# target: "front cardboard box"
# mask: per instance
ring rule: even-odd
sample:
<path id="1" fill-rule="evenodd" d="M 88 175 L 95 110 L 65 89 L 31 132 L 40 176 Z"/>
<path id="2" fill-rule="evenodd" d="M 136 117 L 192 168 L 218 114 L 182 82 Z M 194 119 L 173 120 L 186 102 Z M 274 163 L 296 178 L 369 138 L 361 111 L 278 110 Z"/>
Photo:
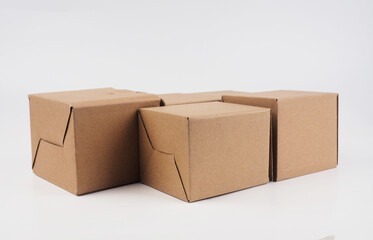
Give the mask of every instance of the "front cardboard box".
<path id="1" fill-rule="evenodd" d="M 127 184 L 139 181 L 138 144 L 138 129 L 137 112 L 139 108 L 160 106 L 160 99 L 155 95 L 130 91 L 109 88 L 89 90 L 51 93 L 29 95 L 32 145 L 32 167 L 35 174 L 74 194 L 78 195 Z"/>
<path id="2" fill-rule="evenodd" d="M 267 183 L 269 178 L 270 109 L 218 102 L 201 103 L 150 108 L 141 108 L 139 113 L 140 167 L 140 178 L 143 183 L 180 199 L 191 202 Z"/>
<path id="3" fill-rule="evenodd" d="M 330 93 L 309 92 L 299 91 L 272 91 L 270 92 L 249 93 L 239 96 L 223 96 L 223 101 L 226 102 L 271 108 L 272 112 L 272 142 L 271 180 L 276 181 L 299 176 L 311 173 L 336 167 L 338 162 L 338 94 Z"/>

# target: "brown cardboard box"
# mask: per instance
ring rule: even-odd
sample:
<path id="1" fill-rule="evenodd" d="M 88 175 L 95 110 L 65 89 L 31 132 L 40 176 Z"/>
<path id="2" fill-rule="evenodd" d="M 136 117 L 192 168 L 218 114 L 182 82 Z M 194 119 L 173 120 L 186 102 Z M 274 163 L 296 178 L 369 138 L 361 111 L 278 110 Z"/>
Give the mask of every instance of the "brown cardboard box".
<path id="1" fill-rule="evenodd" d="M 269 163 L 270 117 L 270 110 L 266 108 L 251 107 L 242 105 L 217 102 L 202 103 L 179 105 L 151 108 L 141 108 L 139 112 L 140 162 L 140 178 L 143 183 L 180 199 L 191 202 L 231 192 L 269 182 L 268 170 Z"/>
<path id="2" fill-rule="evenodd" d="M 160 100 L 157 96 L 144 93 L 108 88 L 102 89 L 37 94 L 29 95 L 32 145 L 32 167 L 35 174 L 74 194 L 78 195 L 127 184 L 139 181 L 138 144 L 138 127 L 137 112 L 139 108 L 159 106 Z"/>
<path id="3" fill-rule="evenodd" d="M 244 92 L 240 92 L 228 90 L 224 91 L 203 92 L 193 93 L 179 93 L 161 94 L 157 95 L 161 98 L 161 106 L 165 106 L 176 105 L 193 103 L 212 102 L 221 102 L 222 100 L 222 96 L 225 95 L 233 95 L 245 93 Z"/>
<path id="4" fill-rule="evenodd" d="M 249 93 L 241 96 L 223 96 L 223 101 L 226 102 L 271 108 L 272 112 L 272 136 L 273 146 L 271 166 L 271 179 L 274 181 L 286 179 L 311 173 L 336 167 L 338 162 L 338 94 L 330 93 L 309 92 L 299 91 L 272 91 L 270 92 Z"/>

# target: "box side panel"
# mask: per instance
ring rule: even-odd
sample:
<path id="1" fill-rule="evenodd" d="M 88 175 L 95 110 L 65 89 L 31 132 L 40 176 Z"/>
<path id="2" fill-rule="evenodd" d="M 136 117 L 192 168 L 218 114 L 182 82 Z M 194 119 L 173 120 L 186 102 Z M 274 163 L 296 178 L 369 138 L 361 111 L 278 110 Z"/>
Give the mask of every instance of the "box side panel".
<path id="1" fill-rule="evenodd" d="M 30 118 L 31 139 L 32 151 L 32 163 L 34 162 L 36 153 L 39 146 L 40 140 L 44 140 L 46 142 L 60 146 L 63 146 L 64 141 L 68 126 L 68 124 L 71 112 L 71 108 L 68 104 L 57 102 L 51 100 L 40 98 L 36 96 L 31 95 L 29 96 Z"/>
<path id="2" fill-rule="evenodd" d="M 337 163 L 337 123 L 338 119 L 337 104 L 337 94 L 326 94 L 315 96 L 306 96 L 302 98 L 286 99 L 279 100 L 278 107 L 278 140 L 277 144 L 278 152 L 277 168 L 278 174 L 278 180 L 286 179 L 336 167 Z"/>
<path id="3" fill-rule="evenodd" d="M 96 191 L 132 183 L 139 181 L 139 162 L 138 153 L 139 149 L 137 112 L 140 107 L 152 107 L 159 106 L 159 100 L 146 102 L 142 101 L 129 103 L 110 105 L 91 107 L 86 107 L 75 109 L 75 131 L 76 153 L 78 184 L 78 193 L 83 194 Z"/>
<path id="4" fill-rule="evenodd" d="M 223 102 L 241 104 L 260 107 L 267 108 L 271 108 L 271 141 L 270 150 L 271 148 L 270 157 L 270 164 L 269 173 L 271 181 L 277 181 L 277 127 L 278 105 L 278 100 L 274 98 L 260 98 L 251 96 L 247 96 L 252 93 L 247 93 L 246 96 L 242 96 L 227 95 L 223 96 Z"/>
<path id="5" fill-rule="evenodd" d="M 185 192 L 186 198 L 188 198 L 189 192 L 189 156 L 188 133 L 188 123 L 186 118 L 149 110 L 141 109 L 140 111 L 143 122 L 146 127 L 146 132 L 151 142 L 153 148 L 156 152 L 174 156 L 174 164 L 178 173 L 180 176 L 177 185 L 181 182 Z M 146 171 L 147 166 L 142 164 L 143 171 Z M 171 192 L 167 192 L 170 194 L 176 196 Z"/>
<path id="6" fill-rule="evenodd" d="M 74 124 L 72 120 L 74 114 L 72 113 L 67 131 L 66 136 L 63 147 L 42 140 L 40 141 L 37 153 L 35 157 L 35 163 L 33 167 L 34 173 L 42 178 L 74 194 L 77 194 L 77 184 L 76 173 L 75 154 L 74 131 Z"/>
<path id="7" fill-rule="evenodd" d="M 239 114 L 215 118 L 199 119 L 190 118 L 190 187 L 191 189 L 190 200 L 194 201 L 219 195 L 266 183 L 269 181 L 268 171 L 269 165 L 270 123 L 270 110 L 262 112 Z"/>

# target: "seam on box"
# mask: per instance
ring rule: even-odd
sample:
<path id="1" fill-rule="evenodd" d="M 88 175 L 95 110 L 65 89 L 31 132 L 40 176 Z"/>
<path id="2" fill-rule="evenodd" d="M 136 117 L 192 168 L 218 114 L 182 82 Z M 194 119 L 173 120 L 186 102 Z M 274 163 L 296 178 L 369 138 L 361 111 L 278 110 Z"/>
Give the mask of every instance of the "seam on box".
<path id="1" fill-rule="evenodd" d="M 160 101 L 160 106 L 166 106 L 166 104 L 164 100 L 162 98 Z"/>
<path id="2" fill-rule="evenodd" d="M 186 198 L 189 203 L 188 193 L 187 195 L 186 190 L 181 176 L 180 171 L 177 164 L 176 159 L 174 154 L 165 152 L 155 149 L 152 143 L 150 138 L 146 127 L 140 111 L 139 112 L 139 117 L 140 115 L 141 122 L 143 126 L 147 136 L 147 138 L 154 152 L 155 151 L 164 154 L 168 155 L 172 155 L 174 160 L 174 165 L 175 163 L 176 168 L 179 178 L 180 181 Z M 147 169 L 147 166 L 146 167 Z"/>
<path id="3" fill-rule="evenodd" d="M 188 193 L 190 197 L 191 187 L 191 182 L 190 171 L 191 173 L 190 169 L 191 161 L 190 162 L 191 158 L 190 153 L 191 152 L 190 149 L 190 122 L 189 117 L 187 117 L 188 131 L 188 157 L 189 161 L 188 168 L 188 181 L 189 191 Z"/>
<path id="4" fill-rule="evenodd" d="M 35 155 L 32 161 L 32 170 L 34 168 L 35 162 L 37 157 L 40 144 L 40 143 L 42 139 L 40 138 L 38 142 L 38 144 L 36 150 Z"/>
<path id="5" fill-rule="evenodd" d="M 145 132 L 147 136 L 147 138 L 153 150 L 155 150 L 155 149 L 152 143 L 146 127 L 144 121 L 142 117 L 141 111 L 139 111 L 139 116 L 141 120 L 141 122 L 145 131 Z"/>
<path id="6" fill-rule="evenodd" d="M 69 114 L 65 130 L 62 143 L 64 145 L 65 140 L 68 129 L 70 123 L 70 119 L 72 114 L 72 110 L 73 108 L 74 107 L 70 106 Z"/>
<path id="7" fill-rule="evenodd" d="M 274 164 L 273 161 L 274 161 L 273 158 L 273 142 L 272 137 L 273 139 L 272 128 L 273 130 L 272 125 L 273 121 L 272 120 L 272 109 L 270 109 L 270 119 L 269 136 L 269 142 L 270 140 L 269 149 L 269 166 L 270 170 L 269 173 L 269 177 L 270 181 L 272 181 L 274 180 L 273 169 L 274 166 L 272 165 Z"/>
<path id="8" fill-rule="evenodd" d="M 184 192 L 186 198 L 189 203 L 190 201 L 188 197 L 188 193 L 187 195 L 186 190 L 183 182 L 182 179 L 178 166 L 176 162 L 175 155 L 174 158 L 174 162 L 179 176 Z"/>
<path id="9" fill-rule="evenodd" d="M 79 184 L 78 183 L 78 164 L 77 157 L 76 144 L 76 140 L 75 136 L 76 132 L 76 125 L 78 124 L 75 124 L 76 117 L 75 116 L 72 120 L 74 121 L 74 132 L 73 130 L 74 137 L 73 135 L 74 141 L 74 152 L 75 171 L 76 187 L 76 195 L 79 196 L 80 194 L 78 188 Z"/>
<path id="10" fill-rule="evenodd" d="M 280 100 L 276 99 L 275 108 L 277 117 L 276 122 L 275 130 L 276 130 L 275 142 L 272 147 L 273 163 L 273 177 L 274 181 L 277 181 L 278 179 L 278 134 L 279 128 L 278 130 L 279 122 L 279 101 Z M 272 114 L 271 117 L 272 119 Z M 274 152 L 275 150 L 275 154 Z M 273 133 L 273 130 L 272 131 Z"/>
<path id="11" fill-rule="evenodd" d="M 337 94 L 337 137 L 336 135 L 337 139 L 337 164 L 338 166 L 339 156 L 339 94 Z"/>

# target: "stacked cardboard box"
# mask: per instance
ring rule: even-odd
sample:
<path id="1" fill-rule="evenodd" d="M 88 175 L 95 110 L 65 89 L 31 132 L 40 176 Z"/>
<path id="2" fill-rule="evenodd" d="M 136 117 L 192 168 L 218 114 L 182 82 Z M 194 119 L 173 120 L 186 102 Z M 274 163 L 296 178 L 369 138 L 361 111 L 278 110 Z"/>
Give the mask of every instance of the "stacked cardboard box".
<path id="1" fill-rule="evenodd" d="M 109 88 L 89 90 L 38 94 L 29 95 L 32 145 L 32 167 L 35 174 L 77 195 L 84 194 L 140 181 L 145 184 L 183 200 L 191 202 L 267 183 L 269 180 L 276 181 L 337 167 L 338 158 L 338 94 L 294 91 L 279 91 L 256 93 L 248 93 L 229 91 L 207 92 L 184 94 L 165 94 L 157 95 Z"/>
<path id="2" fill-rule="evenodd" d="M 240 104 L 270 108 L 272 112 L 272 139 L 271 170 L 270 174 L 271 180 L 276 181 L 299 176 L 311 173 L 336 167 L 338 162 L 338 94 L 300 91 L 271 91 L 269 92 L 264 92 L 240 94 L 240 96 L 227 95 L 223 97 L 223 101 Z"/>

